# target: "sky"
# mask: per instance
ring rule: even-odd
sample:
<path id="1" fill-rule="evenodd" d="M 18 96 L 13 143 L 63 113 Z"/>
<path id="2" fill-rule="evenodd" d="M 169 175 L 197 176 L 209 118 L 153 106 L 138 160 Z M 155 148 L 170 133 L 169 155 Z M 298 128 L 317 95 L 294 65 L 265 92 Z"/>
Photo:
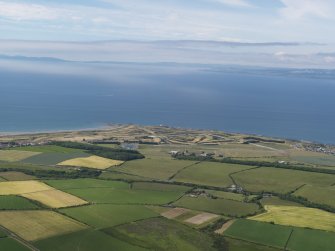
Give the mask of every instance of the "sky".
<path id="1" fill-rule="evenodd" d="M 335 1 L 331 0 L 143 0 L 61 0 L 55 1 L 45 0 L 0 0 L 0 55 L 49 56 L 72 60 L 104 60 L 139 61 L 144 60 L 148 51 L 155 50 L 157 57 L 148 61 L 174 61 L 179 62 L 180 58 L 167 57 L 168 52 L 177 57 L 182 48 L 188 63 L 196 60 L 193 55 L 197 53 L 197 60 L 212 63 L 231 63 L 241 64 L 253 61 L 256 56 L 260 58 L 258 65 L 284 65 L 304 67 L 314 67 L 331 68 L 335 67 Z M 82 58 L 70 52 L 79 45 L 83 52 L 89 47 L 96 52 Z M 181 44 L 177 42 L 181 40 L 194 41 L 202 41 L 203 43 Z M 119 45 L 119 41 L 138 41 L 126 46 Z M 101 41 L 110 41 L 109 47 L 105 44 L 101 50 Z M 129 56 L 132 52 L 137 52 L 142 49 L 141 55 Z M 113 48 L 116 42 L 118 50 L 108 54 Z M 152 43 L 156 41 L 171 41 L 169 43 Z M 40 41 L 22 43 L 16 41 Z M 213 41 L 219 42 L 218 44 L 210 43 L 204 44 Z M 13 39 L 17 42 L 12 44 Z"/>

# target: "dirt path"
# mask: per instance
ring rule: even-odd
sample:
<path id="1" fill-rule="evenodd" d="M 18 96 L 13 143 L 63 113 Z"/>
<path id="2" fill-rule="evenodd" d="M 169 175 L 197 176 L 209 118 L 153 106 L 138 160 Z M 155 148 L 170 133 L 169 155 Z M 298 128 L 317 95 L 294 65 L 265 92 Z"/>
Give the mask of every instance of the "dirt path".
<path id="1" fill-rule="evenodd" d="M 223 234 L 235 221 L 236 220 L 231 220 L 223 224 L 221 228 L 215 231 L 215 233 L 219 234 Z"/>

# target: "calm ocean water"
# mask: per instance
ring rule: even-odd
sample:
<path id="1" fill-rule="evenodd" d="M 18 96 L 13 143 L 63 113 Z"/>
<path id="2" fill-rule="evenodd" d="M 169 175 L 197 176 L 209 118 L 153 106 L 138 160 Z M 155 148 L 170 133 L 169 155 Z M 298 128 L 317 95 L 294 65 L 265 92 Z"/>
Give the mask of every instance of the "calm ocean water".
<path id="1" fill-rule="evenodd" d="M 167 125 L 193 128 L 218 129 L 233 132 L 239 132 L 298 139 L 310 140 L 335 144 L 335 81 L 331 80 L 309 79 L 294 77 L 273 76 L 269 75 L 263 76 L 248 74 L 226 73 L 199 71 L 169 74 L 165 72 L 157 74 L 133 74 L 131 80 L 114 77 L 112 72 L 108 78 L 95 75 L 70 74 L 66 75 L 56 74 L 29 73 L 0 70 L 0 132 L 18 132 L 56 130 L 89 128 L 103 125 L 107 123 L 134 123 L 148 125 L 154 125 L 163 124 Z"/>

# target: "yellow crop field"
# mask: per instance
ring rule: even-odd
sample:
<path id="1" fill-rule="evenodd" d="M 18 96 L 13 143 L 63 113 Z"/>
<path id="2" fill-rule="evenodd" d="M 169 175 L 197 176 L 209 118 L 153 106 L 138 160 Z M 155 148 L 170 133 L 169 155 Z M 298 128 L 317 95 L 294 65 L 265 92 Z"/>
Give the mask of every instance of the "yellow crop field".
<path id="1" fill-rule="evenodd" d="M 51 211 L 39 211 L 36 210 L 32 211 L 0 211 L 0 225 L 4 227 L 13 232 L 22 238 L 28 241 L 34 241 L 58 235 L 64 234 L 81 230 L 87 228 L 87 226 L 72 219 Z"/>
<path id="2" fill-rule="evenodd" d="M 287 206 L 267 205 L 265 208 L 267 212 L 262 214 L 251 217 L 248 219 L 266 222 L 273 222 L 276 224 L 291 226 L 301 227 L 308 228 L 317 229 L 329 231 L 335 231 L 335 214 L 330 213 L 322 210 L 311 208 L 291 206 Z"/>
<path id="3" fill-rule="evenodd" d="M 16 181 L 0 182 L 0 195 L 18 195 L 26 193 L 30 193 L 48 190 L 55 189 L 41 182 L 37 181 L 31 181 L 33 180 L 29 181 Z"/>
<path id="4" fill-rule="evenodd" d="M 0 153 L 0 161 L 10 162 L 14 162 L 23 160 L 30 157 L 40 154 L 40 152 L 21 151 L 14 150 L 1 150 Z"/>
<path id="5" fill-rule="evenodd" d="M 52 208 L 61 208 L 66 207 L 77 206 L 81 205 L 88 204 L 88 202 L 70 194 L 63 192 L 59 190 L 46 190 L 48 191 L 43 191 L 24 194 L 22 194 L 22 196 L 28 199 L 35 200 L 40 202 Z"/>
<path id="6" fill-rule="evenodd" d="M 110 167 L 120 165 L 125 162 L 122 161 L 109 159 L 97 156 L 89 156 L 91 157 L 78 158 L 67 160 L 60 163 L 57 165 L 68 166 L 85 167 L 89 168 L 102 169 L 106 169 Z"/>
<path id="7" fill-rule="evenodd" d="M 32 180 L 36 179 L 36 177 L 22 173 L 23 172 L 8 171 L 10 172 L 0 172 L 0 177 L 4 178 L 5 180 L 12 181 L 19 181 L 28 180 Z"/>

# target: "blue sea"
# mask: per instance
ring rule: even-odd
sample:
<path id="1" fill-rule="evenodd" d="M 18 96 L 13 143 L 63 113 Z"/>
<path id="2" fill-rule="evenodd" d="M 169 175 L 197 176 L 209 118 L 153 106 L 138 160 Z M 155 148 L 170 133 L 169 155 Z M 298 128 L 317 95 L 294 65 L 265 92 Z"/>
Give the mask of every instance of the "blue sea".
<path id="1" fill-rule="evenodd" d="M 186 68 L 161 66 L 157 71 L 154 66 L 129 67 L 112 65 L 84 66 L 82 70 L 68 68 L 65 72 L 54 70 L 51 65 L 47 70 L 35 71 L 30 69 L 8 69 L 0 68 L 0 133 L 15 132 L 32 132 L 91 128 L 103 126 L 109 123 L 132 123 L 144 125 L 166 125 L 178 127 L 212 129 L 270 136 L 335 144 L 335 80 L 280 74 L 255 74 L 251 71 L 239 71 L 211 70 L 194 67 Z M 62 63 L 56 63 L 56 68 Z"/>

